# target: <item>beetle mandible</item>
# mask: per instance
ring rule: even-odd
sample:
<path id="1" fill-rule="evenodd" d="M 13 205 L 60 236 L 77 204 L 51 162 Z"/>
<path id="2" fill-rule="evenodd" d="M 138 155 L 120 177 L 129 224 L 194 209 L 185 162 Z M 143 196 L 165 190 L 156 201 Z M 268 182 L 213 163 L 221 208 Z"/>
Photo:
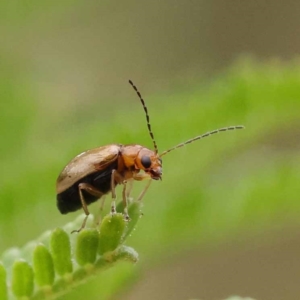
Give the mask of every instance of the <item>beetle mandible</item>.
<path id="1" fill-rule="evenodd" d="M 148 130 L 154 146 L 154 151 L 147 148 L 141 145 L 135 144 L 124 145 L 118 144 L 113 144 L 104 146 L 86 151 L 78 155 L 67 164 L 58 177 L 56 184 L 57 200 L 57 206 L 60 212 L 64 214 L 83 208 L 84 212 L 86 216 L 80 228 L 73 232 L 79 232 L 84 228 L 89 214 L 88 205 L 96 201 L 104 195 L 111 192 L 112 196 L 111 212 L 113 215 L 116 211 L 115 205 L 116 195 L 115 189 L 117 185 L 123 184 L 123 191 L 122 195 L 124 206 L 124 215 L 126 220 L 129 220 L 127 208 L 127 199 L 130 193 L 131 187 L 127 189 L 127 183 L 135 180 L 139 181 L 147 179 L 149 180 L 139 197 L 138 200 L 142 199 L 152 180 L 159 180 L 162 176 L 162 162 L 161 157 L 172 151 L 185 145 L 217 133 L 232 130 L 245 128 L 241 125 L 225 127 L 195 137 L 177 145 L 159 154 L 157 145 L 154 138 L 151 128 L 148 111 L 142 96 L 136 87 L 130 79 L 129 82 L 137 94 L 143 107 L 146 117 Z"/>

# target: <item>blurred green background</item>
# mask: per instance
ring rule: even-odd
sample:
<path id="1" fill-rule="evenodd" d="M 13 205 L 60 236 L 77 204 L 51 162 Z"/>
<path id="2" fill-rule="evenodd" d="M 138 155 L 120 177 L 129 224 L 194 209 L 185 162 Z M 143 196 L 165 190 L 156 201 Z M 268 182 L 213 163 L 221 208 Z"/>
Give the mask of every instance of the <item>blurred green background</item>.
<path id="1" fill-rule="evenodd" d="M 0 3 L 0 130 L 1 134 L 0 161 L 2 170 L 0 184 L 0 252 L 12 246 L 21 246 L 48 230 L 63 225 L 82 212 L 61 216 L 56 207 L 55 182 L 60 171 L 71 158 L 84 150 L 111 143 L 137 143 L 152 148 L 141 104 L 127 81 L 133 79 L 146 100 L 155 137 L 160 151 L 207 131 L 230 125 L 245 124 L 246 130 L 221 134 L 177 150 L 164 157 L 164 176 L 162 182 L 154 182 L 144 200 L 144 216 L 128 243 L 140 253 L 140 262 L 135 266 L 123 264 L 105 272 L 61 299 L 190 299 L 220 299 L 235 294 L 261 299 L 299 299 L 300 249 L 299 195 L 300 163 L 299 147 L 300 75 L 299 47 L 300 3 L 293 1 L 234 1 L 226 2 L 218 0 L 209 1 L 77 1 L 4 1 Z M 138 194 L 144 183 L 135 183 L 134 195 Z M 90 207 L 96 211 L 98 203 Z"/>

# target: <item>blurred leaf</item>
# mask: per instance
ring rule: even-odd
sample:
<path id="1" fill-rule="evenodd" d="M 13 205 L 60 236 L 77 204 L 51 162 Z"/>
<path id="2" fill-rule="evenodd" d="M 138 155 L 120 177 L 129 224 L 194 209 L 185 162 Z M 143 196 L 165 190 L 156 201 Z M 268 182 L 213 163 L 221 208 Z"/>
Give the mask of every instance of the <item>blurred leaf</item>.
<path id="1" fill-rule="evenodd" d="M 77 238 L 76 253 L 76 259 L 79 264 L 79 265 L 83 266 L 87 264 L 92 264 L 95 262 L 99 243 L 99 232 L 95 229 L 87 229 L 80 231 Z"/>
<path id="2" fill-rule="evenodd" d="M 25 297 L 29 297 L 32 295 L 34 287 L 34 282 L 33 277 L 34 279 L 33 271 L 31 267 L 26 261 L 22 260 L 17 260 L 13 265 L 12 286 L 12 290 L 15 296 L 19 298 Z"/>
<path id="3" fill-rule="evenodd" d="M 73 267 L 72 268 L 71 255 L 71 247 L 69 238 L 66 232 L 60 228 L 56 228 L 52 233 L 50 240 L 50 247 L 55 269 L 57 273 L 61 276 L 63 276 L 69 273 L 72 273 Z"/>
<path id="4" fill-rule="evenodd" d="M 33 266 L 35 279 L 38 286 L 42 287 L 46 286 L 50 286 L 53 284 L 55 275 L 53 261 L 48 249 L 42 244 L 38 245 L 37 245 L 34 251 L 33 256 Z"/>
<path id="5" fill-rule="evenodd" d="M 99 230 L 100 230 L 99 241 L 99 249 L 98 251 L 100 255 L 115 250 L 120 243 L 121 243 L 124 232 L 125 226 L 126 224 L 124 219 L 124 215 L 120 213 L 117 213 L 117 214 L 105 216 L 101 223 Z"/>

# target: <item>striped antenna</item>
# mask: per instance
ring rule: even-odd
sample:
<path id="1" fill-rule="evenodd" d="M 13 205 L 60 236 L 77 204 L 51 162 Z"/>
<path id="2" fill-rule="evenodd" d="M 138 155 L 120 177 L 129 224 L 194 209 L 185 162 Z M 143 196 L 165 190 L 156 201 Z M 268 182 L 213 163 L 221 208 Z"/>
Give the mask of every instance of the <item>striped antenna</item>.
<path id="1" fill-rule="evenodd" d="M 148 130 L 151 138 L 153 142 L 154 148 L 156 155 L 158 152 L 158 148 L 154 138 L 154 136 L 151 129 L 150 120 L 148 113 L 148 110 L 142 97 L 136 86 L 135 86 L 131 80 L 129 80 L 129 82 L 133 88 L 136 92 L 141 102 L 145 112 L 146 116 Z"/>
<path id="2" fill-rule="evenodd" d="M 241 125 L 237 125 L 239 126 L 231 126 L 223 128 L 208 132 L 199 136 L 197 136 L 184 142 L 177 145 L 163 152 L 158 156 L 161 157 L 170 152 L 187 144 L 189 144 L 195 141 L 209 136 L 220 132 L 230 131 L 231 130 L 244 129 L 245 127 Z"/>

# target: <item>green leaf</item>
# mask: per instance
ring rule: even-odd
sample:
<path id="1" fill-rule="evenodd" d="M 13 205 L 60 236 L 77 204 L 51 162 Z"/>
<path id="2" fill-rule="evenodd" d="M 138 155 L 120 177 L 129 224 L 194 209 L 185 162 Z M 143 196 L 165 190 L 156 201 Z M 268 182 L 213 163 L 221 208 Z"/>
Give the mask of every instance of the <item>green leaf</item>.
<path id="1" fill-rule="evenodd" d="M 95 229 L 84 229 L 79 233 L 77 237 L 76 252 L 76 261 L 77 261 L 79 265 L 83 266 L 87 264 L 92 264 L 95 262 L 97 254 L 99 241 L 99 232 Z"/>
<path id="2" fill-rule="evenodd" d="M 13 265 L 12 276 L 12 288 L 13 294 L 17 297 L 21 298 L 22 297 L 29 297 L 32 295 L 34 286 L 33 273 L 33 271 L 31 267 L 27 262 L 22 259 L 18 259 Z"/>
<path id="3" fill-rule="evenodd" d="M 139 200 L 138 202 L 136 201 L 129 205 L 128 213 L 130 218 L 130 220 L 127 224 L 125 232 L 123 238 L 124 241 L 131 233 L 136 226 L 137 222 L 138 222 L 142 215 L 141 210 L 142 204 Z"/>
<path id="4" fill-rule="evenodd" d="M 126 222 L 123 215 L 124 214 L 118 213 L 117 214 L 105 216 L 101 223 L 100 227 L 99 248 L 99 254 L 101 255 L 107 252 L 109 252 L 115 250 L 121 242 L 125 227 L 126 223 Z"/>
<path id="5" fill-rule="evenodd" d="M 46 286 L 50 286 L 53 284 L 55 275 L 54 270 L 54 266 L 53 261 L 48 249 L 42 244 L 40 244 L 36 246 L 36 247 L 33 254 L 33 265 L 36 283 L 41 287 Z"/>
<path id="6" fill-rule="evenodd" d="M 50 235 L 48 231 L 39 238 L 34 241 L 28 242 L 23 248 L 12 248 L 6 251 L 2 256 L 6 263 L 0 264 L 0 299 L 8 300 L 8 295 L 13 295 L 19 299 L 26 300 L 30 299 L 37 300 L 53 299 L 63 295 L 76 286 L 85 282 L 94 275 L 109 268 L 114 266 L 116 262 L 122 261 L 137 262 L 138 258 L 138 254 L 132 248 L 122 245 L 124 235 L 127 223 L 124 219 L 123 214 L 119 213 L 112 216 L 111 214 L 105 216 L 100 226 L 100 232 L 94 228 L 84 229 L 78 234 L 68 235 L 64 229 L 56 228 Z M 78 264 L 75 271 L 73 267 L 74 259 Z M 7 277 L 12 278 L 11 282 L 6 282 Z M 71 222 L 69 227 L 74 228 L 74 222 Z M 139 209 L 135 209 L 138 213 L 135 215 L 139 216 Z M 74 251 L 71 251 L 71 245 L 74 246 Z M 27 263 L 32 261 L 33 267 Z M 6 273 L 11 270 L 12 275 Z M 11 286 L 11 291 L 7 288 Z"/>
<path id="7" fill-rule="evenodd" d="M 0 299 L 4 300 L 8 299 L 7 296 L 7 292 L 6 275 L 6 271 L 2 263 L 0 263 Z"/>
<path id="8" fill-rule="evenodd" d="M 73 268 L 71 258 L 71 248 L 70 241 L 68 235 L 64 230 L 60 228 L 56 228 L 52 233 L 50 239 L 50 250 L 52 255 L 55 271 L 61 276 L 72 272 Z"/>

